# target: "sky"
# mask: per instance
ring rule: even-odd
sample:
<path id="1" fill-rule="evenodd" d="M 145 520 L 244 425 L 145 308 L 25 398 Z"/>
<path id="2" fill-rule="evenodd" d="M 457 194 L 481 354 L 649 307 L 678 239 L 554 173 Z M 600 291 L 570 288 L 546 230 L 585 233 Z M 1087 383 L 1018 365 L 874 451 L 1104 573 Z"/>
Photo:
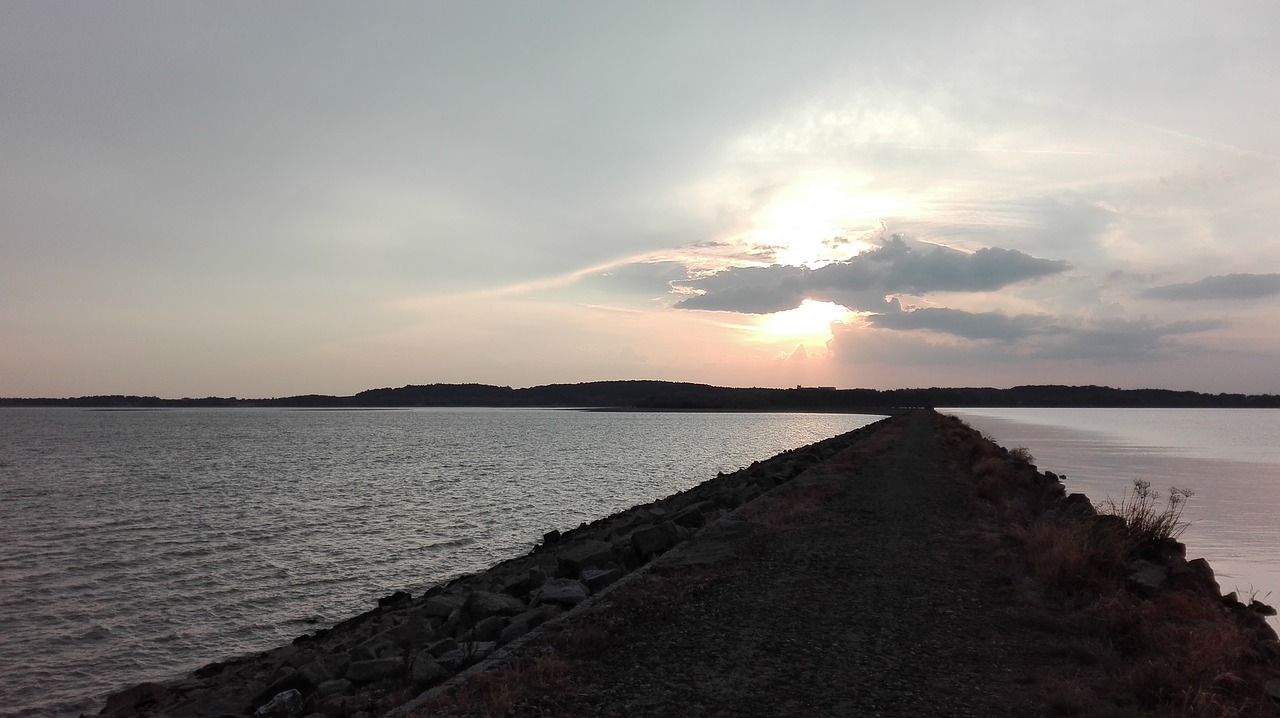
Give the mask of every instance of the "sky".
<path id="1" fill-rule="evenodd" d="M 650 378 L 734 386 L 928 387 L 1084 384 L 1280 394 L 1280 42 L 1280 4 L 1265 2 L 698 2 L 114 2 L 12 1 L 0 4 L 0 396 L 152 395 L 270 397 L 442 382 L 511 385 Z"/>

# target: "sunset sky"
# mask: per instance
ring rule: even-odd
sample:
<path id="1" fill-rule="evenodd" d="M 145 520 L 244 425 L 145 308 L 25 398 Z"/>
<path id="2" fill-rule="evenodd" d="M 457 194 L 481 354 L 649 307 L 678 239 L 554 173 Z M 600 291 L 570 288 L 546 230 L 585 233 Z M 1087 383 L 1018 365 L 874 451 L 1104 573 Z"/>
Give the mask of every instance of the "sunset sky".
<path id="1" fill-rule="evenodd" d="M 0 5 L 0 396 L 156 395 L 265 397 L 441 382 L 477 382 L 515 386 L 611 379 L 663 379 L 740 386 L 918 387 L 1062 383 L 1280 394 L 1280 3 L 1262 2 L 701 2 L 111 3 L 14 0 Z"/>

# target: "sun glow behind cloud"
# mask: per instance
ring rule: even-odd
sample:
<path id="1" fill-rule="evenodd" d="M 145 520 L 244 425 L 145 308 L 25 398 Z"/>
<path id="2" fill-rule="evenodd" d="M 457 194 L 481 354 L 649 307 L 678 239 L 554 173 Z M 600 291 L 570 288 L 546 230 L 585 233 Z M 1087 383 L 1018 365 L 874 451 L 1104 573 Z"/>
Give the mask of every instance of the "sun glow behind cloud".
<path id="1" fill-rule="evenodd" d="M 831 338 L 831 325 L 835 322 L 845 322 L 853 317 L 854 313 L 842 306 L 831 302 L 818 301 L 806 299 L 795 309 L 765 315 L 755 319 L 755 329 L 766 334 L 777 336 L 825 341 Z"/>
<path id="2" fill-rule="evenodd" d="M 778 192 L 752 218 L 753 227 L 745 237 L 751 244 L 771 248 L 774 263 L 815 268 L 848 257 L 873 246 L 854 238 L 876 227 L 884 218 L 902 213 L 908 204 L 902 198 L 865 191 L 866 180 L 857 178 L 841 179 L 828 178 L 801 182 Z"/>

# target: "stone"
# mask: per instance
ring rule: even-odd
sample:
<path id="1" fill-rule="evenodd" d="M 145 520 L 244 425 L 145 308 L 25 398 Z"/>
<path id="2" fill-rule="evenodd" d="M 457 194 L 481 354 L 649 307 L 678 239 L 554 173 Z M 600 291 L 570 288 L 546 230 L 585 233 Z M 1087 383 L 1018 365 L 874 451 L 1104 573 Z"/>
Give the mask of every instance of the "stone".
<path id="1" fill-rule="evenodd" d="M 331 694 L 312 704 L 312 709 L 322 714 L 328 718 L 344 718 L 353 714 L 358 704 L 357 700 L 352 696 L 344 694 Z"/>
<path id="2" fill-rule="evenodd" d="M 347 667 L 345 678 L 355 683 L 367 683 L 398 675 L 404 666 L 400 658 L 379 658 L 370 660 L 354 661 Z"/>
<path id="3" fill-rule="evenodd" d="M 1189 561 L 1177 556 L 1169 558 L 1168 569 L 1168 585 L 1174 589 L 1190 591 L 1215 598 L 1220 597 L 1220 588 L 1216 581 L 1211 566 L 1203 558 Z"/>
<path id="4" fill-rule="evenodd" d="M 579 581 L 567 578 L 554 578 L 547 581 L 536 591 L 532 603 L 535 606 L 548 603 L 554 603 L 572 606 L 582 602 L 589 596 L 588 587 Z"/>
<path id="5" fill-rule="evenodd" d="M 296 688 L 279 693 L 267 703 L 256 710 L 253 714 L 254 718 L 297 718 L 302 715 L 303 701 L 301 693 Z"/>
<path id="6" fill-rule="evenodd" d="M 307 663 L 298 669 L 297 674 L 302 681 L 311 688 L 317 688 L 322 684 L 341 677 L 345 672 L 347 666 L 350 662 L 350 656 L 346 653 L 339 653 L 325 655 Z"/>
<path id="7" fill-rule="evenodd" d="M 1097 516 L 1097 511 L 1092 502 L 1085 494 L 1079 493 L 1072 493 L 1063 498 L 1061 504 L 1065 513 L 1083 518 L 1092 518 Z"/>
<path id="8" fill-rule="evenodd" d="M 447 618 L 454 611 L 460 608 L 464 601 L 464 597 L 456 595 L 437 595 L 428 599 L 423 603 L 422 610 L 425 615 L 429 617 L 434 617 Z"/>
<path id="9" fill-rule="evenodd" d="M 680 534 L 676 525 L 668 520 L 662 523 L 637 530 L 630 535 L 631 544 L 635 550 L 641 557 L 646 559 L 666 551 L 678 543 L 680 539 Z"/>
<path id="10" fill-rule="evenodd" d="M 558 574 L 575 579 L 586 568 L 608 568 L 613 566 L 615 561 L 612 545 L 603 541 L 589 540 L 577 544 L 557 553 L 558 565 Z"/>
<path id="11" fill-rule="evenodd" d="M 1164 586 L 1168 573 L 1167 568 L 1162 565 L 1143 560 L 1137 560 L 1130 563 L 1127 568 L 1127 584 L 1130 589 L 1144 595 L 1149 595 L 1157 591 Z"/>
<path id="12" fill-rule="evenodd" d="M 333 695 L 346 693 L 350 691 L 354 685 L 351 681 L 344 679 L 336 679 L 323 682 L 316 687 L 315 695 L 321 698 Z"/>
<path id="13" fill-rule="evenodd" d="M 499 643 L 506 644 L 526 634 L 543 623 L 559 614 L 562 610 L 554 605 L 548 604 L 536 608 L 514 617 L 510 622 L 499 634 L 497 638 Z"/>
<path id="14" fill-rule="evenodd" d="M 496 584 L 495 588 L 496 592 L 518 597 L 526 595 L 531 589 L 530 570 L 525 570 L 501 578 Z"/>
<path id="15" fill-rule="evenodd" d="M 109 716 L 120 715 L 134 715 L 141 712 L 145 708 L 167 700 L 171 697 L 172 692 L 161 684 L 150 682 L 144 682 L 110 696 L 100 714 Z"/>
<path id="16" fill-rule="evenodd" d="M 451 637 L 447 637 L 430 645 L 426 650 L 433 656 L 437 658 L 445 654 L 458 648 L 458 644 L 456 640 Z"/>
<path id="17" fill-rule="evenodd" d="M 581 577 L 582 581 L 592 593 L 594 593 L 617 581 L 622 576 L 622 572 L 617 569 L 599 570 L 601 569 L 589 569 L 582 572 Z"/>
<path id="18" fill-rule="evenodd" d="M 485 591 L 475 591 L 468 596 L 462 607 L 462 620 L 478 621 L 496 615 L 504 615 L 509 616 L 519 614 L 527 608 L 524 602 L 512 596 Z"/>
<path id="19" fill-rule="evenodd" d="M 466 632 L 466 637 L 474 641 L 487 641 L 495 639 L 508 623 L 509 619 L 505 617 L 494 615 L 486 618 L 474 625 L 470 630 Z"/>
<path id="20" fill-rule="evenodd" d="M 452 671 L 458 671 L 483 659 L 492 653 L 496 648 L 496 642 L 467 642 L 460 644 L 458 648 L 443 655 L 437 659 L 439 664 Z"/>
<path id="21" fill-rule="evenodd" d="M 397 605 L 409 602 L 412 598 L 410 593 L 403 591 L 397 591 L 392 594 L 378 599 L 378 605 L 380 608 L 397 606 Z"/>
<path id="22" fill-rule="evenodd" d="M 699 528 L 706 524 L 706 513 L 712 508 L 708 502 L 698 502 L 684 509 L 675 515 L 672 520 L 675 524 L 688 528 Z"/>
<path id="23" fill-rule="evenodd" d="M 356 646 L 349 652 L 353 661 L 364 661 L 381 658 L 390 658 L 399 655 L 399 649 L 395 641 L 385 634 L 378 634 Z"/>
<path id="24" fill-rule="evenodd" d="M 451 675 L 450 671 L 445 668 L 429 653 L 425 651 L 419 651 L 411 658 L 409 674 L 410 681 L 416 688 L 421 689 L 442 681 Z"/>
<path id="25" fill-rule="evenodd" d="M 1257 599 L 1251 599 L 1248 605 L 1249 610 L 1257 614 L 1264 616 L 1277 616 L 1277 610 L 1271 606 L 1256 600 Z"/>

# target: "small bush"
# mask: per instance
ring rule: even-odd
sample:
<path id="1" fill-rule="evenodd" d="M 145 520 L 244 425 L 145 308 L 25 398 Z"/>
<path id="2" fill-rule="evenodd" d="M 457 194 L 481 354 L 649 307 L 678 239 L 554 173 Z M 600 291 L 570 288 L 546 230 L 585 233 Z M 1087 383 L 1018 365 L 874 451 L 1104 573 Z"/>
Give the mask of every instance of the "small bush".
<path id="1" fill-rule="evenodd" d="M 1158 543 L 1180 537 L 1190 525 L 1180 519 L 1186 502 L 1194 494 L 1191 490 L 1172 487 L 1163 509 L 1156 505 L 1162 494 L 1152 490 L 1150 482 L 1136 478 L 1133 482 L 1134 489 L 1117 502 L 1109 497 L 1098 505 L 1099 513 L 1117 516 L 1123 519 L 1127 528 L 1127 535 L 1135 548 Z"/>
<path id="2" fill-rule="evenodd" d="M 1028 464 L 1034 464 L 1034 457 L 1027 447 L 1016 447 L 1010 451 L 1010 457 L 1016 461 Z"/>

